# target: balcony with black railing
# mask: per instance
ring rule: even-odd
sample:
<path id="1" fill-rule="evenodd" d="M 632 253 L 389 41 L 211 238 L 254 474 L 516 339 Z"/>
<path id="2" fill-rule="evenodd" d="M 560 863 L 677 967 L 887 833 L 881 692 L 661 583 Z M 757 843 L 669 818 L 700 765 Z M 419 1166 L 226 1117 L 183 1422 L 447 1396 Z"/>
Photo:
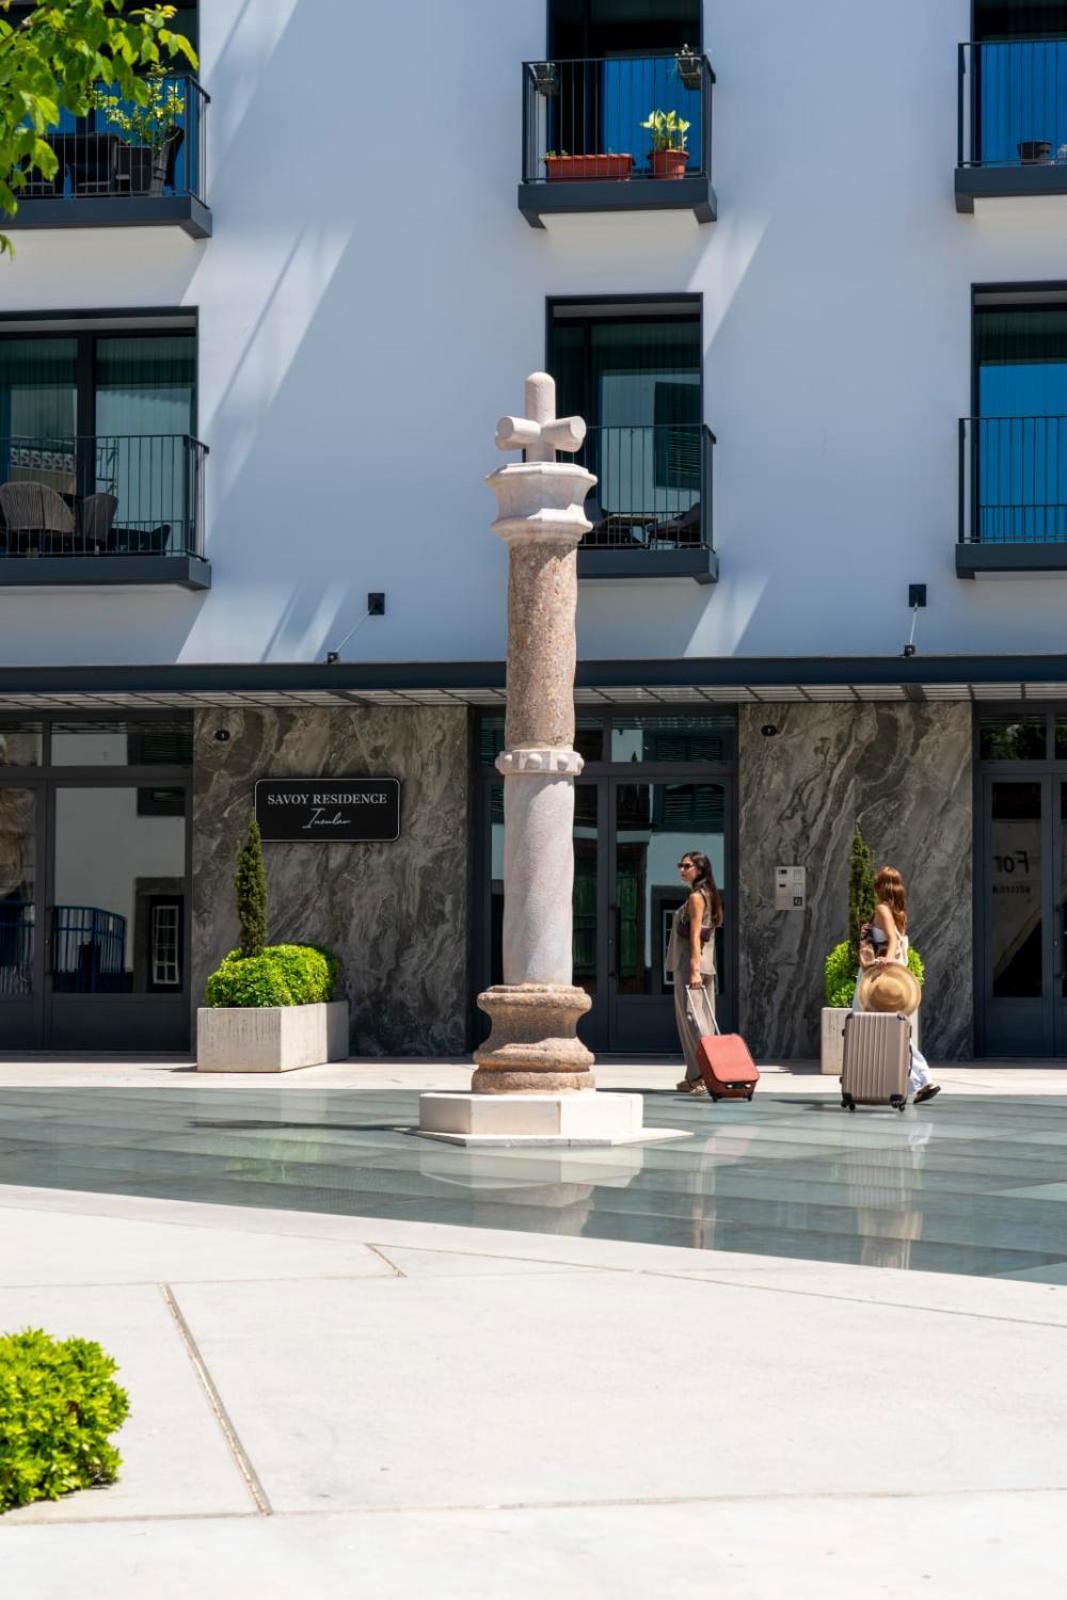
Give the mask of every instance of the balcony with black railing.
<path id="1" fill-rule="evenodd" d="M 970 578 L 986 574 L 1067 571 L 1067 416 L 1047 416 L 963 418 L 959 426 L 959 524 L 955 571 L 959 577 Z"/>
<path id="2" fill-rule="evenodd" d="M 666 424 L 650 426 L 595 426 L 588 429 L 585 443 L 574 459 L 596 476 L 597 482 L 586 501 L 585 513 L 592 526 L 578 547 L 578 571 L 581 578 L 689 577 L 702 584 L 718 581 L 718 561 L 714 550 L 712 510 L 714 434 L 702 424 Z"/>
<path id="3" fill-rule="evenodd" d="M 205 445 L 186 435 L 99 435 L 61 438 L 0 437 L 0 586 L 166 585 L 198 590 L 210 587 L 210 568 L 203 554 Z"/>
<path id="4" fill-rule="evenodd" d="M 16 188 L 18 214 L 4 221 L 4 228 L 47 228 L 129 226 L 177 226 L 194 238 L 208 238 L 212 229 L 205 188 L 208 95 L 191 75 L 168 74 L 149 80 L 149 98 L 144 106 L 124 98 L 112 87 L 98 86 L 88 115 L 78 118 L 63 110 L 58 126 L 45 136 L 58 161 L 55 176 L 46 179 L 38 170 L 28 170 Z"/>
<path id="5" fill-rule="evenodd" d="M 973 214 L 976 202 L 1001 198 L 1067 195 L 1067 39 L 1014 39 L 960 44 L 958 52 L 958 142 L 955 191 L 957 211 Z"/>
<path id="6" fill-rule="evenodd" d="M 543 228 L 546 215 L 591 212 L 691 210 L 700 223 L 716 219 L 716 198 L 712 183 L 712 93 L 715 77 L 707 57 L 693 51 L 651 56 L 529 62 L 523 64 L 523 167 L 518 193 L 519 208 L 531 226 Z"/>

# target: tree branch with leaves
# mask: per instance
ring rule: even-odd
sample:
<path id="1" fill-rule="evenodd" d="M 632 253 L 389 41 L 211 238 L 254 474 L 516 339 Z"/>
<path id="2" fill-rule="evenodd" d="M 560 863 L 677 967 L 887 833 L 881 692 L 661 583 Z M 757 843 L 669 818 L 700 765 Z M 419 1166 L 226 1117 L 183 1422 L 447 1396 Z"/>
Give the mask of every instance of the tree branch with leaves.
<path id="1" fill-rule="evenodd" d="M 90 113 L 101 85 L 140 107 L 148 106 L 152 90 L 152 74 L 158 75 L 169 63 L 182 60 L 195 71 L 198 59 L 188 39 L 168 26 L 178 9 L 172 4 L 147 4 L 127 10 L 127 0 L 38 0 L 32 11 L 16 22 L 10 19 L 11 0 L 0 0 L 0 210 L 11 218 L 17 214 L 19 192 L 35 174 L 49 181 L 59 169 L 56 155 L 47 134 L 58 127 L 63 110 L 82 118 Z M 10 240 L 0 233 L 0 254 L 13 252 Z"/>

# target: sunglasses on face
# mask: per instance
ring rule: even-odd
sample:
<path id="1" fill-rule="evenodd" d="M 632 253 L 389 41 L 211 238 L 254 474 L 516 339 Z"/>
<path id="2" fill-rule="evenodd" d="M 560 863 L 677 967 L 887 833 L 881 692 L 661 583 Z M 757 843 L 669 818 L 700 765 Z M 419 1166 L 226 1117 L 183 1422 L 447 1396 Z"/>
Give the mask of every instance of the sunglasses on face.
<path id="1" fill-rule="evenodd" d="M 695 870 L 695 864 L 689 861 L 680 861 L 678 864 L 678 870 Z"/>

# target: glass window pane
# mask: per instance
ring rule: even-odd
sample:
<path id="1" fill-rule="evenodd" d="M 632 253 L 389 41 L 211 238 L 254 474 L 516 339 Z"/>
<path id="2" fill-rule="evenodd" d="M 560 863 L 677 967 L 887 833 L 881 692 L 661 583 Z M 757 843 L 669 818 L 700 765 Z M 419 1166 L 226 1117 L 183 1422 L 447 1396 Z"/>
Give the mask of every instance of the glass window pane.
<path id="1" fill-rule="evenodd" d="M 8 441 L 72 441 L 76 431 L 76 385 L 77 341 L 72 338 L 7 338 L 0 341 L 0 436 L 6 453 Z M 17 481 L 50 481 L 32 477 L 32 464 L 16 454 L 5 477 Z"/>
<path id="2" fill-rule="evenodd" d="M 160 336 L 98 338 L 95 343 L 97 434 L 126 435 L 192 434 L 193 430 L 196 357 L 196 336 L 192 333 Z"/>
<path id="3" fill-rule="evenodd" d="M 982 719 L 979 731 L 979 753 L 982 760 L 1040 760 L 1046 757 L 1046 724 L 1044 718 L 992 717 Z"/>
<path id="4" fill-rule="evenodd" d="M 717 884 L 723 885 L 725 870 L 725 792 L 722 785 L 709 783 L 621 783 L 616 792 L 616 965 L 619 993 L 662 995 L 672 993 L 672 981 L 665 969 L 671 918 L 688 893 L 679 878 L 678 863 L 685 851 L 701 851 L 709 856 Z M 721 929 L 716 936 L 717 988 L 723 987 L 723 941 Z"/>
<path id="5" fill-rule="evenodd" d="M 1056 760 L 1067 759 L 1067 718 L 1057 717 L 1055 722 L 1054 743 L 1054 752 Z"/>
<path id="6" fill-rule="evenodd" d="M 42 732 L 40 724 L 12 722 L 8 724 L 0 723 L 0 767 L 30 767 L 39 765 L 41 760 Z"/>
<path id="7" fill-rule="evenodd" d="M 611 728 L 611 760 L 615 762 L 685 762 L 696 761 L 724 763 L 734 760 L 736 753 L 736 717 L 732 711 L 693 715 L 641 715 L 613 717 Z"/>
<path id="8" fill-rule="evenodd" d="M 191 720 L 164 720 L 148 722 L 126 722 L 118 719 L 74 723 L 55 723 L 52 733 L 51 759 L 54 766 L 89 766 L 164 765 L 184 767 L 192 766 L 193 732 Z"/>
<path id="9" fill-rule="evenodd" d="M 181 932 L 184 919 L 186 828 L 185 816 L 145 816 L 138 813 L 138 793 L 135 787 L 62 787 L 55 790 L 55 902 L 53 916 L 53 981 L 56 993 L 109 994 L 163 992 L 182 988 Z"/>
<path id="10" fill-rule="evenodd" d="M 493 766 L 496 758 L 505 748 L 505 719 L 503 715 L 482 717 L 479 728 L 478 765 L 483 766 Z M 577 716 L 574 747 L 586 762 L 603 760 L 603 721 L 597 716 Z"/>
<path id="11" fill-rule="evenodd" d="M 37 797 L 32 790 L 0 787 L 0 997 L 29 996 L 32 992 L 35 924 Z"/>
<path id="12" fill-rule="evenodd" d="M 1005 783 L 992 784 L 992 990 L 994 999 L 1041 998 L 1043 986 L 1042 858 L 1042 787 L 1040 783 Z"/>

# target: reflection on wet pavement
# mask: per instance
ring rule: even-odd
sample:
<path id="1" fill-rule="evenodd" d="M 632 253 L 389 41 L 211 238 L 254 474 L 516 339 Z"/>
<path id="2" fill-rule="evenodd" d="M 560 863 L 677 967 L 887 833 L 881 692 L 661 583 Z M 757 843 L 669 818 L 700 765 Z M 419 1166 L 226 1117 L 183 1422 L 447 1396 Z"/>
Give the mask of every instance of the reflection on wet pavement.
<path id="1" fill-rule="evenodd" d="M 849 1116 L 828 1098 L 761 1095 L 751 1104 L 710 1105 L 665 1094 L 646 1094 L 646 1124 L 689 1129 L 690 1139 L 617 1149 L 468 1151 L 411 1137 L 418 1102 L 415 1092 L 263 1088 L 233 1090 L 181 1089 L 13 1089 L 0 1091 L 0 1183 L 574 1235 L 816 1260 L 1067 1283 L 1067 1098 L 954 1097 L 906 1112 L 868 1110 Z"/>

